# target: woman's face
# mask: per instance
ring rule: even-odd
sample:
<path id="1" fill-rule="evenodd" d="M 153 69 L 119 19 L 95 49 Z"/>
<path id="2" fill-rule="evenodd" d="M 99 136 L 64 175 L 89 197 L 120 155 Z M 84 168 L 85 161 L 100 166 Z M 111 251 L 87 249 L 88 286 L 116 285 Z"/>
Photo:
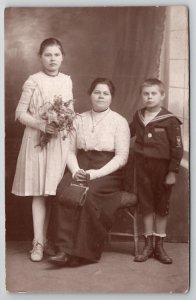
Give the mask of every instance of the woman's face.
<path id="1" fill-rule="evenodd" d="M 112 97 L 110 90 L 107 84 L 104 84 L 101 83 L 97 84 L 92 92 L 91 96 L 91 103 L 93 110 L 98 112 L 105 111 L 109 107 L 111 103 Z"/>
<path id="2" fill-rule="evenodd" d="M 51 73 L 53 74 L 58 73 L 60 67 L 63 60 L 63 56 L 61 51 L 59 47 L 56 45 L 52 45 L 54 46 L 50 46 L 46 47 L 40 57 L 41 62 L 43 66 L 45 72 L 50 74 Z"/>

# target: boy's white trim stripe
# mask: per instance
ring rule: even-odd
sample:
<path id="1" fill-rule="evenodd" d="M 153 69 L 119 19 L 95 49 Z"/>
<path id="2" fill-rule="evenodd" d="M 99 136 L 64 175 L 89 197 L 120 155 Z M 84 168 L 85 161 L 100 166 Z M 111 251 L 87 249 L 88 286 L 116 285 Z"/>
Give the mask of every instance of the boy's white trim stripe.
<path id="1" fill-rule="evenodd" d="M 166 119 L 173 116 L 173 114 L 165 114 L 167 115 L 157 116 L 152 120 L 150 121 L 153 122 L 160 120 L 165 119 Z"/>
<path id="2" fill-rule="evenodd" d="M 168 114 L 157 116 L 152 120 L 148 123 L 150 123 L 166 119 L 170 117 L 175 116 L 173 114 L 169 113 Z M 141 110 L 139 110 L 138 113 L 140 119 L 145 126 L 144 118 L 141 112 Z"/>
<path id="3" fill-rule="evenodd" d="M 138 112 L 138 114 L 140 119 L 145 125 L 143 116 L 140 109 Z"/>

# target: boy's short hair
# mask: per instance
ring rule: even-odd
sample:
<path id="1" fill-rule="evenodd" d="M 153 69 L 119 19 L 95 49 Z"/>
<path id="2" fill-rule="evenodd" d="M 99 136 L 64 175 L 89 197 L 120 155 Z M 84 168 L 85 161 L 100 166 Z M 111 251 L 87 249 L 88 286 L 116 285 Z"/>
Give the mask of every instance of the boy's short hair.
<path id="1" fill-rule="evenodd" d="M 154 86 L 152 85 L 157 85 L 159 87 L 161 94 L 164 94 L 165 92 L 165 87 L 162 81 L 156 78 L 151 78 L 147 79 L 141 84 L 140 89 L 140 93 L 141 93 L 143 88 L 145 87 Z"/>

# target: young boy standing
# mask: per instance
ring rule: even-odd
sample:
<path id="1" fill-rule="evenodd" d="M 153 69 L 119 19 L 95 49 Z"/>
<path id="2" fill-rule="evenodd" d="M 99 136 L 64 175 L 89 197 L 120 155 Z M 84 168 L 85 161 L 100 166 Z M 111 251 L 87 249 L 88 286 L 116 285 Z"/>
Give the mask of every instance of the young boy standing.
<path id="1" fill-rule="evenodd" d="M 141 94 L 144 104 L 144 108 L 136 112 L 130 125 L 131 137 L 136 136 L 134 148 L 136 167 L 136 177 L 138 197 L 143 218 L 145 245 L 142 253 L 136 256 L 134 261 L 138 262 L 142 262 L 153 256 L 161 262 L 165 264 L 171 264 L 172 260 L 167 254 L 163 247 L 163 240 L 166 235 L 167 217 L 169 210 L 169 200 L 171 193 L 172 187 L 176 182 L 176 173 L 178 173 L 181 159 L 183 154 L 183 150 L 180 125 L 181 121 L 169 111 L 162 107 L 162 102 L 165 97 L 164 83 L 155 78 L 145 80 L 141 87 Z M 155 248 L 153 244 L 154 235 L 155 237 Z"/>

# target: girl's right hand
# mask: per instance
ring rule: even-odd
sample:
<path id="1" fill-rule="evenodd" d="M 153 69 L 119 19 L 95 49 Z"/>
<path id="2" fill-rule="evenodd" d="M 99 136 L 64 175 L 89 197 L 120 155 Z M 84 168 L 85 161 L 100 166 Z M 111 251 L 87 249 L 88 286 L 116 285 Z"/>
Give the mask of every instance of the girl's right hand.
<path id="1" fill-rule="evenodd" d="M 54 125 L 50 124 L 46 124 L 45 132 L 53 135 L 57 135 L 58 134 L 58 130 L 57 129 Z"/>

